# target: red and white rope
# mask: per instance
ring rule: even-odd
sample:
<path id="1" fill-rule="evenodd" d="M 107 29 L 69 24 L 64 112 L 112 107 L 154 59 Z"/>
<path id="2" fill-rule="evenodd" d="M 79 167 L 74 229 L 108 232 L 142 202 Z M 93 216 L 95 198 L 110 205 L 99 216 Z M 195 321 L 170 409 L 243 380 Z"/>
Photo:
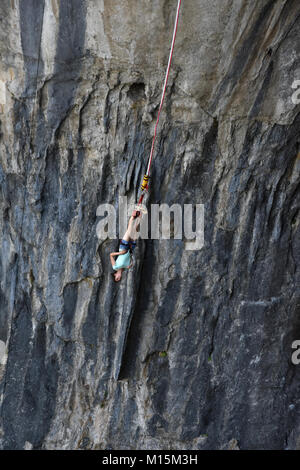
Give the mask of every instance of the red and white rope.
<path id="1" fill-rule="evenodd" d="M 173 53 L 176 36 L 178 25 L 179 13 L 181 4 L 181 0 L 178 0 L 176 15 L 174 26 L 172 41 L 171 46 L 168 63 L 163 88 L 160 104 L 154 132 L 149 160 L 146 175 L 149 176 L 152 161 L 154 150 L 154 148 L 159 120 L 161 111 L 163 104 L 168 80 Z"/>

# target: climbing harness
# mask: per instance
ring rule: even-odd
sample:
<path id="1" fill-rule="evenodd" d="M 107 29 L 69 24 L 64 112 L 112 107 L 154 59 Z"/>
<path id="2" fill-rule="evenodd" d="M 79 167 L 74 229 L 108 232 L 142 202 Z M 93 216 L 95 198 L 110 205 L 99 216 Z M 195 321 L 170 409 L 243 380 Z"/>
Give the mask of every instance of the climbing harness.
<path id="1" fill-rule="evenodd" d="M 136 210 L 139 212 L 144 212 L 141 210 L 143 199 L 145 194 L 148 189 L 149 184 L 150 172 L 154 151 L 155 142 L 160 115 L 164 100 L 170 69 L 173 53 L 176 36 L 178 24 L 179 14 L 181 4 L 181 0 L 178 0 L 176 15 L 175 20 L 172 40 L 169 57 L 165 78 L 162 93 L 159 109 L 155 126 L 154 134 L 152 142 L 151 150 L 148 162 L 146 173 L 143 178 L 141 189 L 142 192 L 140 196 Z"/>

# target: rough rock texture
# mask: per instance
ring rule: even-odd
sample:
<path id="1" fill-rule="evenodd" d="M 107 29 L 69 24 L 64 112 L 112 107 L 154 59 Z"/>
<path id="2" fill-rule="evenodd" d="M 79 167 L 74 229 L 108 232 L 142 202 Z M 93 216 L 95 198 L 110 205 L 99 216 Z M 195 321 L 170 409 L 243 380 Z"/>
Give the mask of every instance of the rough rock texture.
<path id="1" fill-rule="evenodd" d="M 300 338 L 300 189 L 300 108 L 291 100 L 293 80 L 300 79 L 300 0 L 183 0 L 175 52 L 156 149 L 149 203 L 203 203 L 205 207 L 205 246 L 199 251 L 186 251 L 184 240 L 140 240 L 134 268 L 118 286 L 111 281 L 108 252 L 116 249 L 116 241 L 100 241 L 96 235 L 98 205 L 103 202 L 118 204 L 118 196 L 125 195 L 133 202 L 147 162 L 169 50 L 176 0 L 2 0 L 0 4 L 0 121 L 0 184 L 1 269 L 0 312 L 0 390 L 1 402 L 0 447 L 4 449 L 143 449 L 294 449 L 300 446 L 300 366 L 291 364 L 292 341 Z"/>

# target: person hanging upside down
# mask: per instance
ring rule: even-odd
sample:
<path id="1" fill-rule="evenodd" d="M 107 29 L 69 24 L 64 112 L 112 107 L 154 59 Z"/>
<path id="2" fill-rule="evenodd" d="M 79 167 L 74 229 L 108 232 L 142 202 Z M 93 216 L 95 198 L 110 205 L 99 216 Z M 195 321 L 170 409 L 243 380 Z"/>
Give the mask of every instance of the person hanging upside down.
<path id="1" fill-rule="evenodd" d="M 114 252 L 110 253 L 110 260 L 114 271 L 113 275 L 115 283 L 121 281 L 123 271 L 130 268 L 132 265 L 131 258 L 131 254 L 134 250 L 136 246 L 137 228 L 140 222 L 141 218 L 141 213 L 137 211 L 133 211 L 129 221 L 127 229 L 120 243 L 118 252 Z M 115 261 L 115 256 L 117 258 Z"/>

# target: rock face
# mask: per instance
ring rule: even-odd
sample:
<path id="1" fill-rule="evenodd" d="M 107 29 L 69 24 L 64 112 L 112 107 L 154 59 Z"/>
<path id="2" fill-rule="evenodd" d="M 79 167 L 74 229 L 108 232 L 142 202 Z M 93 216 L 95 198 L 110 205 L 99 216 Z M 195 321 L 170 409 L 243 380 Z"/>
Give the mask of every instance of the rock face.
<path id="1" fill-rule="evenodd" d="M 292 341 L 300 339 L 300 179 L 300 109 L 292 84 L 300 78 L 300 9 L 299 0 L 183 0 L 175 53 L 159 130 L 148 203 L 205 204 L 205 242 L 202 250 L 186 251 L 184 240 L 139 240 L 134 267 L 117 286 L 111 279 L 108 253 L 117 248 L 117 240 L 98 240 L 96 208 L 102 203 L 119 204 L 119 196 L 127 196 L 130 202 L 135 201 L 149 154 L 175 16 L 176 0 L 2 0 L 0 6 L 0 121 L 0 180 L 1 274 L 0 307 L 0 395 L 1 399 L 0 448 L 5 449 L 222 449 L 294 449 L 300 446 L 300 367 L 291 363 Z"/>

